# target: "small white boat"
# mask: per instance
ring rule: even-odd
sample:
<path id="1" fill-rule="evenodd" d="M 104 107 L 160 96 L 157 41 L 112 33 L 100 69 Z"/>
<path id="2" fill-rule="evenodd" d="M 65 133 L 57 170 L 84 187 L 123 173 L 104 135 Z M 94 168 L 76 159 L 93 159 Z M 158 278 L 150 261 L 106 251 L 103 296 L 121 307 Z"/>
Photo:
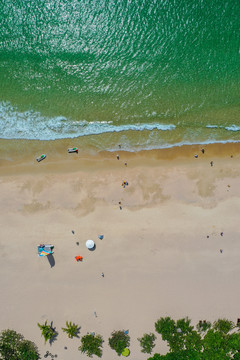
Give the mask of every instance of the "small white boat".
<path id="1" fill-rule="evenodd" d="M 68 153 L 78 153 L 78 148 L 76 147 L 72 148 L 68 148 Z"/>
<path id="2" fill-rule="evenodd" d="M 43 154 L 35 159 L 39 162 L 45 159 L 47 157 L 45 156 L 47 155 Z"/>

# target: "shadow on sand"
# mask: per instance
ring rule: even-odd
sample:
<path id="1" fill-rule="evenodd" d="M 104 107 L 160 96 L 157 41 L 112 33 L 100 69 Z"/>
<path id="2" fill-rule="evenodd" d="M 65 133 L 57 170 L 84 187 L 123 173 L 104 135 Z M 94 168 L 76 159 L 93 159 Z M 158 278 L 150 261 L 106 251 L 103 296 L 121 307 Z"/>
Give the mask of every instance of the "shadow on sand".
<path id="1" fill-rule="evenodd" d="M 49 263 L 51 267 L 51 268 L 55 266 L 55 260 L 53 256 L 53 254 L 49 254 L 47 257 Z"/>
<path id="2" fill-rule="evenodd" d="M 51 322 L 51 328 L 54 330 L 55 334 L 54 335 L 49 341 L 50 346 L 56 341 L 58 334 L 57 330 L 56 332 L 56 327 L 53 327 L 53 322 Z"/>
<path id="3" fill-rule="evenodd" d="M 94 251 L 96 248 L 96 243 L 93 248 L 87 249 L 90 251 Z"/>

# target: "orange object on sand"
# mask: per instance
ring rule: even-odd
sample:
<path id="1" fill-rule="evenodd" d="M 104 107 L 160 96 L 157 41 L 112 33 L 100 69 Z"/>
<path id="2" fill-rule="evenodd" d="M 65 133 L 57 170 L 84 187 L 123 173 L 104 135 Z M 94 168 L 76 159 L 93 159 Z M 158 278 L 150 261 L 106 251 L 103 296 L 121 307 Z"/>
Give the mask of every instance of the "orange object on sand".
<path id="1" fill-rule="evenodd" d="M 76 261 L 82 261 L 83 259 L 83 257 L 81 256 L 77 256 L 75 257 Z"/>

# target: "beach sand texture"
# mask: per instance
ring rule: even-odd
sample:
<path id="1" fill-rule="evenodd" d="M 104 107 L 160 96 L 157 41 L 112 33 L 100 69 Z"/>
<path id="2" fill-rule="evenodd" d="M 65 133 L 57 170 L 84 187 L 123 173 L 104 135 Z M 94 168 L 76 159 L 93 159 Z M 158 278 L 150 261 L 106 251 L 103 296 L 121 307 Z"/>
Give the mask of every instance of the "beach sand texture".
<path id="1" fill-rule="evenodd" d="M 240 243 L 239 215 L 240 211 L 240 144 L 211 145 L 205 146 L 205 153 L 201 154 L 201 147 L 193 146 L 132 154 L 119 151 L 120 160 L 116 160 L 116 153 L 103 153 L 92 155 L 66 153 L 67 141 L 48 143 L 45 160 L 38 164 L 34 157 L 41 154 L 42 148 L 37 153 L 37 142 L 31 142 L 24 156 L 14 153 L 10 140 L 8 150 L 4 152 L 5 141 L 0 141 L 0 229 L 0 259 L 1 274 L 0 281 L 0 329 L 13 328 L 38 345 L 42 357 L 47 350 L 62 360 L 88 359 L 77 350 L 80 339 L 68 339 L 61 329 L 68 320 L 80 325 L 80 337 L 91 331 L 101 334 L 105 340 L 102 359 L 107 360 L 118 359 L 117 354 L 108 347 L 108 338 L 113 330 L 128 329 L 131 338 L 130 359 L 147 359 L 148 355 L 141 353 L 138 338 L 145 333 L 154 332 L 154 322 L 162 316 L 170 316 L 176 319 L 187 316 L 191 318 L 194 324 L 201 319 L 214 320 L 225 317 L 235 322 L 240 315 L 239 303 Z M 52 345 L 45 345 L 36 322 L 43 323 L 46 319 L 52 321 L 59 334 Z M 41 242 L 55 245 L 54 253 L 55 265 L 51 267 L 48 259 L 37 257 L 37 246 Z M 154 352 L 166 352 L 166 347 L 158 336 Z M 96 242 L 96 251 L 89 251 L 84 244 L 88 238 Z M 75 255 L 83 255 L 83 262 L 75 262 Z M 124 188 L 120 185 L 124 179 L 130 184 Z M 104 234 L 104 240 L 98 240 L 98 234 Z M 65 147 L 58 152 L 62 143 Z"/>

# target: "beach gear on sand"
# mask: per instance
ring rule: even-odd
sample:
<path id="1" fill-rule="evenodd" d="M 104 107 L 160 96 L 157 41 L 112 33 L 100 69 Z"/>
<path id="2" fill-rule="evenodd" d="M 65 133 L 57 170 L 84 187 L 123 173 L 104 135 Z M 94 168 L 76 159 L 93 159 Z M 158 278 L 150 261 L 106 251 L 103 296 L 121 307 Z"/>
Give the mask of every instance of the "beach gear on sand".
<path id="1" fill-rule="evenodd" d="M 104 237 L 104 235 L 98 235 L 98 237 L 101 241 Z"/>
<path id="2" fill-rule="evenodd" d="M 121 355 L 126 357 L 129 356 L 130 352 L 131 351 L 127 348 L 126 348 L 122 351 Z"/>
<path id="3" fill-rule="evenodd" d="M 76 261 L 82 261 L 83 259 L 83 257 L 79 255 L 77 256 L 75 256 Z"/>
<path id="4" fill-rule="evenodd" d="M 89 249 L 93 249 L 95 246 L 95 244 L 93 240 L 87 240 L 86 243 L 86 247 Z"/>
<path id="5" fill-rule="evenodd" d="M 68 153 L 78 153 L 78 148 L 76 147 L 72 148 L 68 148 Z"/>
<path id="6" fill-rule="evenodd" d="M 54 246 L 52 245 L 47 245 L 42 244 L 38 245 L 38 256 L 42 257 L 43 256 L 47 256 L 51 254 L 53 254 L 53 250 Z"/>
<path id="7" fill-rule="evenodd" d="M 35 159 L 39 162 L 45 159 L 47 157 L 45 156 L 47 155 L 43 154 Z"/>

